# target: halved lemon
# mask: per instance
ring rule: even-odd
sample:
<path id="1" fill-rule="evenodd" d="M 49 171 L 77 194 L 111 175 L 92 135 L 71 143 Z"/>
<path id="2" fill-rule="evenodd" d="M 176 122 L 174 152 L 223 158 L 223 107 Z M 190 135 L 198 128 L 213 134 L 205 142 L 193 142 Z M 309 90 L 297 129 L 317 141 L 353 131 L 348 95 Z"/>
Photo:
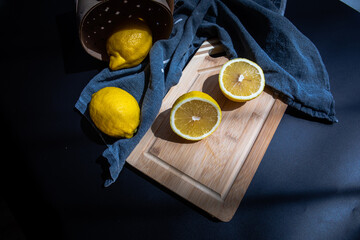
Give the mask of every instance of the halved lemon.
<path id="1" fill-rule="evenodd" d="M 217 102 L 209 95 L 205 93 L 198 91 L 191 91 L 180 96 L 175 102 L 171 110 L 170 117 L 170 125 L 172 129 L 176 134 L 185 139 L 194 141 L 203 139 L 209 136 L 216 130 L 220 123 L 222 115 L 221 110 Z"/>
<path id="2" fill-rule="evenodd" d="M 244 58 L 237 58 L 229 61 L 223 65 L 220 71 L 219 76 L 219 85 L 221 90 L 226 97 L 231 100 L 237 102 L 242 102 L 250 100 L 255 98 L 261 94 L 264 89 L 265 85 L 265 79 L 263 71 L 259 65 L 252 61 Z"/>

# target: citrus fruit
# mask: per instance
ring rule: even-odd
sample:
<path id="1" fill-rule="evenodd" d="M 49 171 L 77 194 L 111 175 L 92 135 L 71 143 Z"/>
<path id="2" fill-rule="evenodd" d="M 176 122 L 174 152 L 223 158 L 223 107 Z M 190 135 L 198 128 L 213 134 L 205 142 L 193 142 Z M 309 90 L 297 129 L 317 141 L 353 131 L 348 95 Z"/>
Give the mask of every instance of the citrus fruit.
<path id="1" fill-rule="evenodd" d="M 260 66 L 253 62 L 247 59 L 243 58 L 237 58 L 229 61 L 223 65 L 220 71 L 219 76 L 219 85 L 221 90 L 226 97 L 231 100 L 237 102 L 242 102 L 250 100 L 255 98 L 260 95 L 263 90 L 265 86 L 265 79 L 264 74 Z"/>
<path id="2" fill-rule="evenodd" d="M 131 138 L 136 131 L 140 121 L 140 109 L 138 103 L 134 97 L 123 89 L 115 87 L 105 87 L 94 93 L 89 104 L 89 111 L 90 117 L 97 128 L 104 133 L 112 137 L 120 138 L 122 137 Z"/>
<path id="3" fill-rule="evenodd" d="M 133 67 L 141 63 L 145 59 L 149 52 L 152 46 L 152 34 L 150 29 L 144 20 L 138 19 L 134 20 L 125 22 L 120 26 L 111 34 L 107 40 L 106 45 L 107 52 L 110 58 L 109 65 L 110 70 L 116 70 Z"/>
<path id="4" fill-rule="evenodd" d="M 177 99 L 173 105 L 170 115 L 170 125 L 173 131 L 179 136 L 188 140 L 200 140 L 205 138 L 212 134 L 216 130 L 220 123 L 222 115 L 221 110 L 218 104 L 212 97 L 205 93 L 198 91 L 193 91 L 184 94 Z"/>

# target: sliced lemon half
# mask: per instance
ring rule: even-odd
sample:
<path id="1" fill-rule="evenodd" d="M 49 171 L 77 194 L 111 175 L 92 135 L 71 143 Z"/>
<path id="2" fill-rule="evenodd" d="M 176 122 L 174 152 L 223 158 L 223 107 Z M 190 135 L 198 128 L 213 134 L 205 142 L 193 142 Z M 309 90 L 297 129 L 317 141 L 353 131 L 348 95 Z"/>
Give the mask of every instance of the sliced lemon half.
<path id="1" fill-rule="evenodd" d="M 244 58 L 237 58 L 229 61 L 223 65 L 220 71 L 219 76 L 219 85 L 221 90 L 226 97 L 231 100 L 237 102 L 242 102 L 250 100 L 255 98 L 261 94 L 264 89 L 265 85 L 265 79 L 263 71 L 259 65 L 252 61 Z"/>
<path id="2" fill-rule="evenodd" d="M 205 93 L 198 91 L 193 91 L 182 95 L 175 102 L 171 110 L 170 117 L 170 125 L 172 129 L 176 134 L 185 139 L 195 141 L 203 139 L 211 135 L 218 127 L 221 121 L 222 114 L 219 106 L 217 102 L 209 95 Z"/>

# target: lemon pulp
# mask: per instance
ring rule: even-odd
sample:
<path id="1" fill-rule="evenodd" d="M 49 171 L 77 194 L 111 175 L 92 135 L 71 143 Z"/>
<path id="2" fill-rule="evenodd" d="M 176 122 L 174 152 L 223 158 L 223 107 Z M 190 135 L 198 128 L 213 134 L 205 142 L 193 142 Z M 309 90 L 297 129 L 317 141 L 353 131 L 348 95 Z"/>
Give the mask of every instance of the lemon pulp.
<path id="1" fill-rule="evenodd" d="M 240 102 L 243 101 L 247 101 L 255 98 L 260 95 L 263 90 L 265 86 L 265 78 L 262 69 L 255 63 L 247 59 L 239 58 L 225 63 L 220 72 L 219 77 L 219 82 L 220 88 L 224 95 L 231 100 Z"/>
<path id="2" fill-rule="evenodd" d="M 190 140 L 199 140 L 207 137 L 215 131 L 219 125 L 221 120 L 221 110 L 219 106 L 215 100 L 208 95 L 204 93 L 196 91 L 192 91 L 183 95 L 176 100 L 172 108 L 170 116 L 170 123 L 171 127 L 176 134 L 183 138 Z"/>

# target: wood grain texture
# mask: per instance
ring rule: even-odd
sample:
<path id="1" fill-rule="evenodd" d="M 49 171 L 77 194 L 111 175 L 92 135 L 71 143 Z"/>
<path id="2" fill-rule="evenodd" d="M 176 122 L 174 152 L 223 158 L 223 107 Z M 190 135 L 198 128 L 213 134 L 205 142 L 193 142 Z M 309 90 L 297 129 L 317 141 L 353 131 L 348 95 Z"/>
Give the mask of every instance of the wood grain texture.
<path id="1" fill-rule="evenodd" d="M 152 126 L 128 158 L 128 163 L 166 187 L 215 217 L 223 221 L 230 221 L 239 205 L 256 171 L 276 129 L 286 109 L 287 105 L 275 97 L 270 90 L 266 89 L 258 98 L 245 103 L 235 103 L 225 98 L 218 85 L 218 74 L 222 65 L 229 60 L 225 56 L 211 57 L 224 51 L 219 43 L 215 41 L 208 41 L 203 44 L 185 68 L 178 84 L 171 89 L 165 97 L 158 116 Z M 203 91 L 213 97 L 220 105 L 223 115 L 222 121 L 218 129 L 209 137 L 197 142 L 188 141 L 180 138 L 170 129 L 169 118 L 172 105 L 179 96 L 193 90 Z"/>

